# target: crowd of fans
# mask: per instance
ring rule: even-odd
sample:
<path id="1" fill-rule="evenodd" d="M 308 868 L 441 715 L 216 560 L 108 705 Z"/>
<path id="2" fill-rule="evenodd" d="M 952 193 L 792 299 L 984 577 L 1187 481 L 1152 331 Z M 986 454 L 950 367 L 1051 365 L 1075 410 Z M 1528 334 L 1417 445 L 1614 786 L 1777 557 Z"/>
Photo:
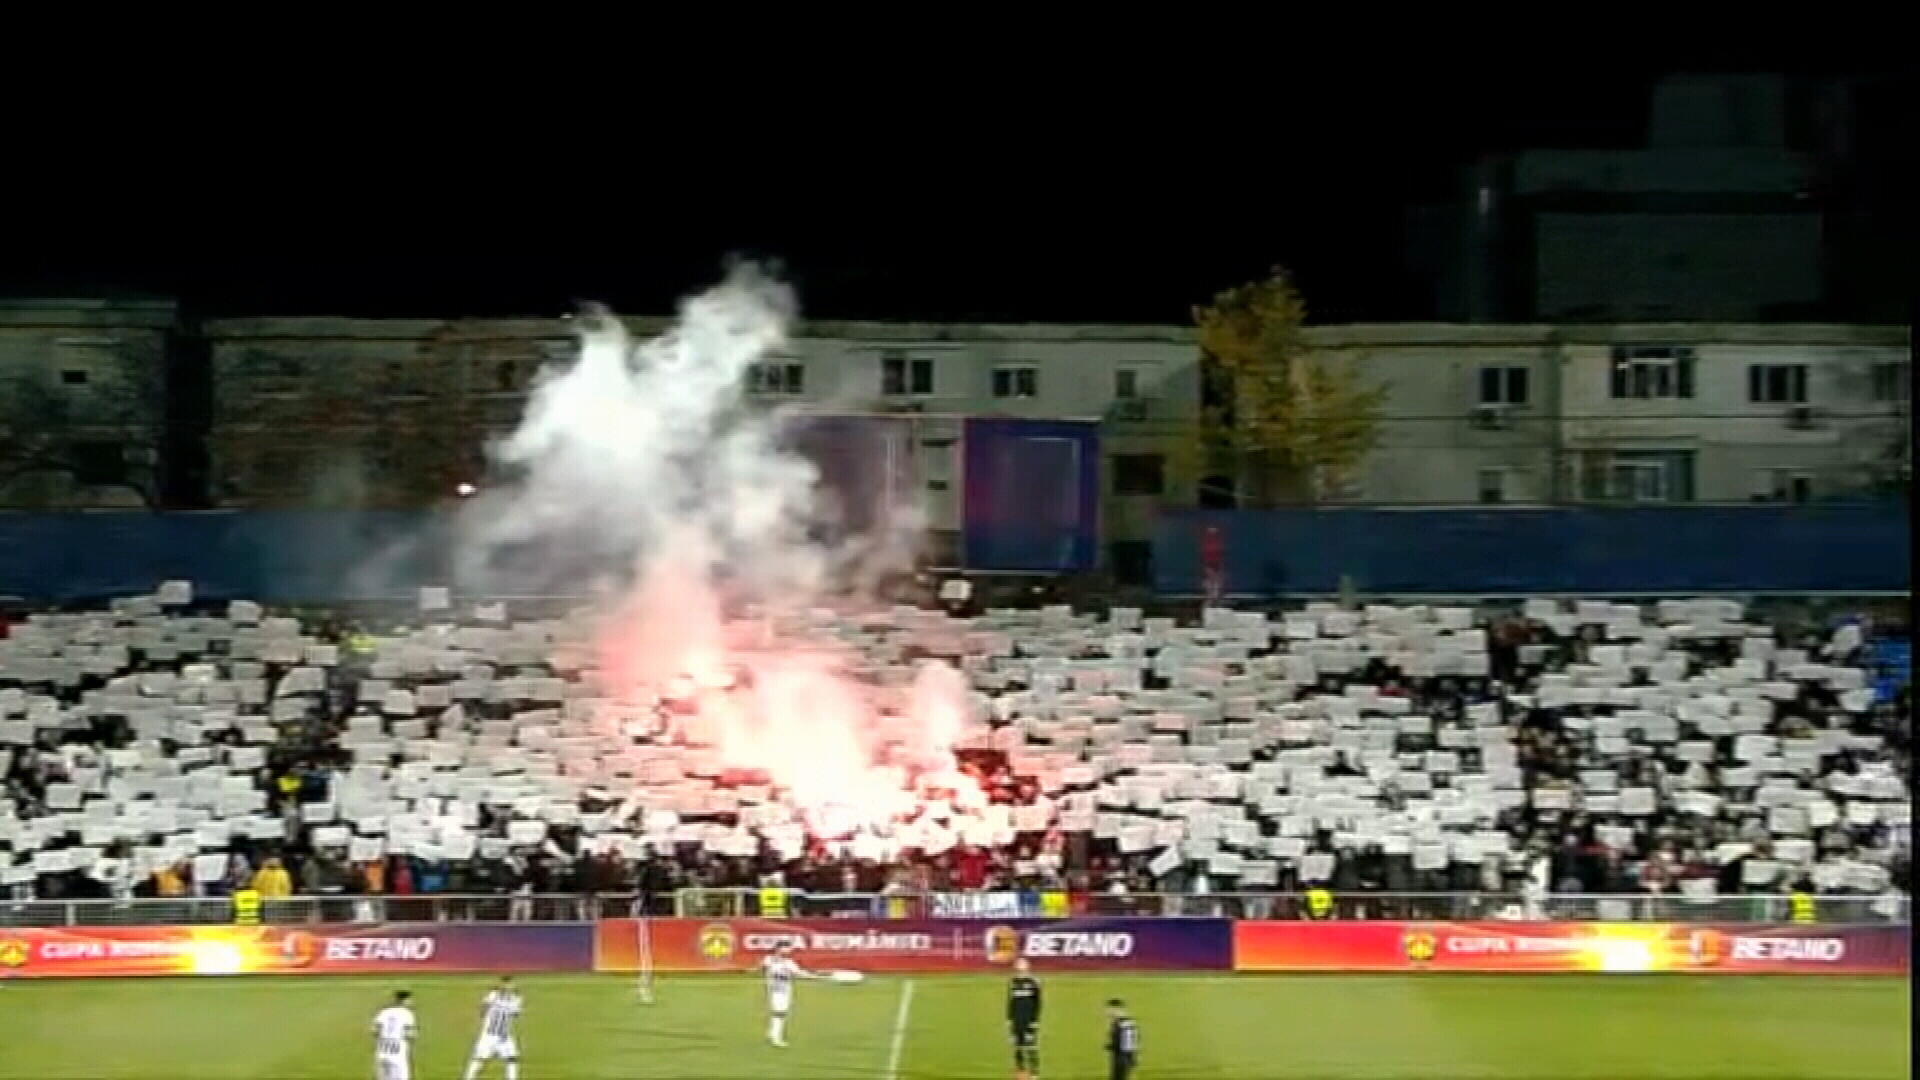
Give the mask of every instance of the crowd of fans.
<path id="1" fill-rule="evenodd" d="M 1239 887 L 1235 881 L 1193 861 L 1154 871 L 1150 852 L 1124 853 L 1114 839 L 1052 825 L 999 847 L 959 844 L 939 855 L 881 862 L 815 846 L 796 857 L 718 854 L 694 844 L 640 858 L 586 844 L 578 826 L 555 824 L 536 845 L 493 846 L 462 859 L 393 854 L 361 861 L 317 844 L 302 809 L 331 800 L 353 762 L 341 739 L 352 720 L 377 715 L 377 703 L 360 699 L 375 641 L 360 626 L 322 616 L 301 619 L 305 638 L 341 647 L 311 708 L 274 721 L 274 738 L 252 778 L 284 828 L 278 835 L 235 837 L 217 875 L 204 857 L 141 868 L 124 839 L 105 849 L 94 866 L 23 875 L 26 853 L 8 842 L 6 827 L 53 815 L 49 789 L 99 769 L 137 738 L 126 717 L 99 709 L 0 749 L 0 869 L 16 867 L 6 889 L 17 900 L 218 897 L 249 888 L 268 900 L 293 896 L 385 897 L 490 895 L 527 905 L 549 894 L 670 897 L 681 890 L 781 886 L 817 894 L 1045 889 L 1097 894 L 1216 894 Z M 1579 798 L 1560 810 L 1535 800 L 1501 810 L 1496 826 L 1513 839 L 1508 857 L 1422 868 L 1405 851 L 1344 847 L 1325 829 L 1310 838 L 1309 850 L 1337 856 L 1326 881 L 1305 882 L 1292 861 L 1258 891 L 1288 893 L 1319 882 L 1338 893 L 1679 893 L 1691 882 L 1712 881 L 1714 893 L 1806 891 L 1877 893 L 1908 889 L 1911 843 L 1904 820 L 1843 817 L 1805 830 L 1815 855 L 1767 878 L 1742 873 L 1746 860 L 1770 857 L 1776 840 L 1764 814 L 1698 815 L 1676 810 L 1677 791 L 1719 793 L 1721 773 L 1734 764 L 1735 738 L 1717 738 L 1710 761 L 1680 761 L 1667 748 L 1636 743 L 1618 766 L 1619 783 L 1658 791 L 1657 807 L 1624 830 L 1616 817 L 1586 812 Z M 1526 791 L 1579 790 L 1597 750 L 1592 708 L 1541 705 L 1542 680 L 1588 663 L 1602 638 L 1594 625 L 1572 630 L 1512 612 L 1475 616 L 1486 637 L 1486 674 L 1412 676 L 1378 656 L 1357 670 L 1320 677 L 1312 691 L 1335 695 L 1365 685 L 1444 726 L 1491 705 L 1508 731 Z M 1858 736 L 1825 765 L 1825 775 L 1866 775 L 1911 786 L 1911 694 L 1904 685 L 1865 708 L 1846 707 L 1835 689 L 1816 680 L 1796 680 L 1776 704 L 1765 734 L 1788 739 L 1838 727 Z M 205 654 L 129 648 L 121 668 L 53 682 L 0 665 L 0 691 L 51 697 L 72 708 L 127 676 L 183 672 L 196 663 L 232 666 L 213 644 Z M 962 752 L 961 768 L 999 803 L 1027 805 L 1042 793 L 1001 749 L 975 747 Z M 1823 628 L 1776 632 L 1776 644 L 1836 666 L 1861 665 L 1864 638 Z M 1729 667 L 1741 658 L 1742 638 L 1722 636 L 1685 642 L 1692 673 Z M 481 806 L 477 834 L 504 837 L 511 813 Z M 240 731 L 209 732 L 215 749 L 240 745 Z M 260 661 L 258 673 L 273 681 L 296 664 Z M 1408 797 L 1388 783 L 1379 796 L 1389 809 Z M 1360 774 L 1359 762 L 1341 757 L 1330 774 Z M 1148 687 L 1160 684 L 1149 655 L 1139 658 Z M 1245 656 L 1245 665 L 1286 647 L 1281 642 Z M 1814 872 L 1836 862 L 1854 867 L 1852 875 Z M 1416 737 L 1400 749 L 1419 753 L 1435 746 Z M 1016 694 L 1030 689 L 1016 682 L 995 691 Z M 51 845 L 79 846 L 77 835 Z"/>

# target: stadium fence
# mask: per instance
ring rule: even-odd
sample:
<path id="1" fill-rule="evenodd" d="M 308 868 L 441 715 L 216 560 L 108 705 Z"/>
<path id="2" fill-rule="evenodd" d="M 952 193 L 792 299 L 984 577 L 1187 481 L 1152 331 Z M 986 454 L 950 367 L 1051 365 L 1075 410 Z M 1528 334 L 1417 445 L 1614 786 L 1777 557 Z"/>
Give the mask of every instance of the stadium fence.
<path id="1" fill-rule="evenodd" d="M 380 923 L 586 923 L 631 916 L 849 918 L 1043 918 L 1042 893 L 822 894 L 785 890 L 777 913 L 763 890 L 683 890 L 675 895 L 523 895 L 299 896 L 265 900 L 260 921 L 276 925 Z M 1623 922 L 1780 924 L 1791 921 L 1791 899 L 1784 895 L 1685 896 L 1678 894 L 1549 895 L 1530 898 L 1515 894 L 1367 892 L 1335 897 L 1335 920 L 1486 920 L 1512 917 L 1517 912 L 1529 920 Z M 235 922 L 230 899 L 212 897 L 110 900 L 0 900 L 0 927 L 224 925 Z M 1062 897 L 1066 916 L 1295 920 L 1307 917 L 1300 894 L 1243 892 L 1208 894 L 1074 894 Z M 1837 925 L 1909 924 L 1911 900 L 1908 896 L 1821 895 L 1814 898 L 1816 923 Z"/>

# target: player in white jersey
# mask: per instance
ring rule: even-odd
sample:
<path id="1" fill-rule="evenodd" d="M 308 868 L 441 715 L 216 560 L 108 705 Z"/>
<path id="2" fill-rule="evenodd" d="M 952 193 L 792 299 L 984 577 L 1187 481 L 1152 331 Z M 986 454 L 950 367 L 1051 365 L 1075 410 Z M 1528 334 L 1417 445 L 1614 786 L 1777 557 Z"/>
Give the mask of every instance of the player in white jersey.
<path id="1" fill-rule="evenodd" d="M 373 1020 L 372 1029 L 375 1038 L 376 1074 L 377 1080 L 411 1080 L 411 1051 L 417 1030 L 416 1019 L 410 1004 L 410 992 L 400 991 L 395 993 L 392 1003 L 380 1011 Z"/>
<path id="2" fill-rule="evenodd" d="M 484 997 L 482 1007 L 481 1030 L 465 1073 L 465 1080 L 476 1080 L 485 1063 L 497 1059 L 503 1063 L 506 1080 L 518 1080 L 518 1057 L 514 1026 L 523 1009 L 522 999 L 509 976 L 502 977 L 496 987 Z"/>
<path id="3" fill-rule="evenodd" d="M 795 981 L 799 979 L 819 979 L 825 977 L 806 970 L 793 959 L 791 945 L 781 944 L 774 954 L 766 957 L 762 965 L 768 997 L 770 1015 L 769 1042 L 778 1047 L 785 1047 L 784 1032 L 787 1015 L 791 1007 Z"/>

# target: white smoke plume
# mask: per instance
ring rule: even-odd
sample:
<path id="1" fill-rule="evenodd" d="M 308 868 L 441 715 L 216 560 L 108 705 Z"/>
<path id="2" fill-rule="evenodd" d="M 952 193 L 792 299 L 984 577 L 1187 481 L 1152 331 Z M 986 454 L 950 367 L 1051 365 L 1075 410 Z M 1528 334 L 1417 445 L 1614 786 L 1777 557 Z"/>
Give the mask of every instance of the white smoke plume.
<path id="1" fill-rule="evenodd" d="M 790 417 L 746 402 L 743 387 L 751 366 L 787 342 L 796 307 L 791 290 L 752 267 L 740 267 L 721 285 L 684 302 L 675 328 L 656 340 L 635 343 L 617 320 L 596 312 L 582 319 L 578 359 L 538 381 L 519 427 L 494 448 L 495 462 L 510 479 L 477 494 L 464 508 L 456 571 L 464 589 L 492 593 L 576 593 L 591 581 L 605 594 L 596 614 L 602 691 L 626 700 L 667 699 L 674 737 L 716 748 L 727 765 L 764 773 L 802 807 L 816 831 L 885 830 L 937 788 L 948 800 L 959 786 L 950 750 L 967 725 L 968 687 L 952 668 L 930 665 L 910 688 L 879 689 L 854 673 L 858 660 L 807 613 L 853 601 L 878 566 L 906 552 L 917 523 L 912 513 L 894 513 L 865 537 L 839 535 L 816 467 L 789 446 Z"/>

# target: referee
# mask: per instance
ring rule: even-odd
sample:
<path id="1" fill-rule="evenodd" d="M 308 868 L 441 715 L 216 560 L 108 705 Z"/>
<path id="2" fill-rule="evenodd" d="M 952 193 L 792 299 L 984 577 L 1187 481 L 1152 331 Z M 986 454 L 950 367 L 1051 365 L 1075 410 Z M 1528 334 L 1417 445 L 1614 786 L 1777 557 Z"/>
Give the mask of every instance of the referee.
<path id="1" fill-rule="evenodd" d="M 1022 957 L 1016 962 L 1015 973 L 1008 985 L 1007 1015 L 1017 1075 L 1023 1080 L 1037 1080 L 1039 1066 L 1038 1049 L 1038 1031 L 1042 1008 L 1042 996 L 1040 984 L 1030 973 L 1028 961 Z"/>
<path id="2" fill-rule="evenodd" d="M 1118 998 L 1107 1001 L 1110 1020 L 1107 1047 L 1110 1063 L 1110 1080 L 1128 1080 L 1137 1064 L 1139 1039 L 1137 1028 L 1133 1020 L 1127 1013 L 1123 1002 Z"/>

